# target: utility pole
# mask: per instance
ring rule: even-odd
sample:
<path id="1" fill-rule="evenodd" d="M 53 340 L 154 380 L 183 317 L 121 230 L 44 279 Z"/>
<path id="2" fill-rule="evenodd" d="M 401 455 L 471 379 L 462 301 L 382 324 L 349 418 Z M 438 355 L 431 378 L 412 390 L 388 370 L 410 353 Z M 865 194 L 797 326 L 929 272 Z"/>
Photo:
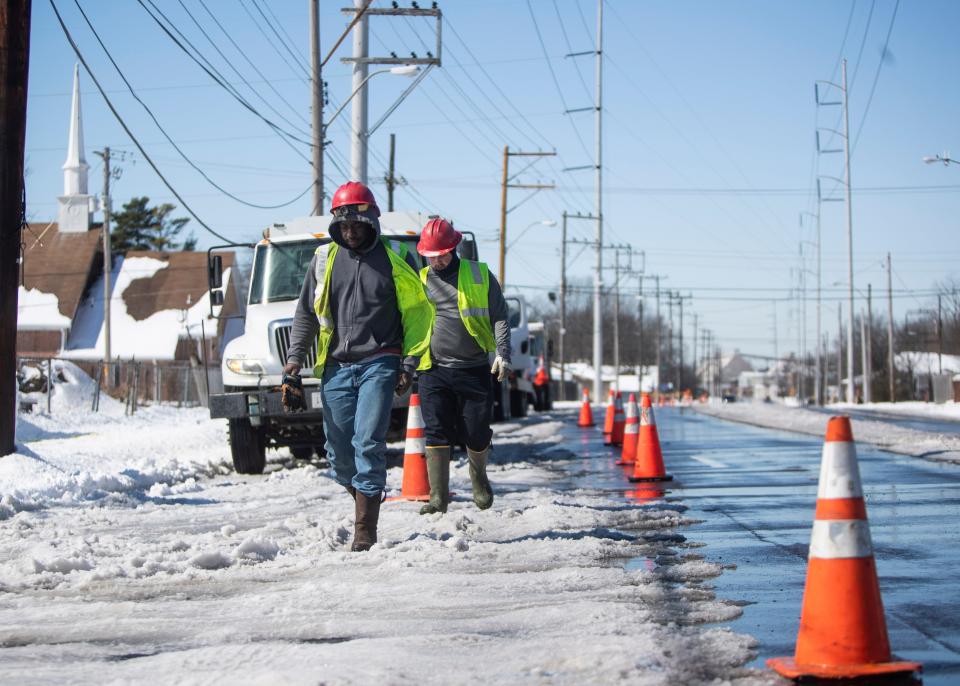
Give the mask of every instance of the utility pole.
<path id="1" fill-rule="evenodd" d="M 351 169 L 351 178 L 364 184 L 368 181 L 367 170 L 368 89 L 364 86 L 368 75 L 368 39 L 369 33 L 368 16 L 365 12 L 353 29 L 353 42 L 352 91 L 359 91 L 354 97 L 352 104 Z M 357 12 L 361 12 L 366 4 L 365 0 L 354 0 L 354 6 Z"/>
<path id="2" fill-rule="evenodd" d="M 617 244 L 619 245 L 607 246 L 614 251 L 615 256 L 614 271 L 615 276 L 613 289 L 614 295 L 614 338 L 613 345 L 615 374 L 617 379 L 615 389 L 619 391 L 620 355 L 619 317 L 620 307 L 620 283 L 621 271 L 632 272 L 632 260 L 633 250 L 631 246 L 627 244 Z M 621 270 L 620 255 L 621 251 L 626 251 L 628 258 L 628 265 L 625 270 Z"/>
<path id="3" fill-rule="evenodd" d="M 843 361 L 843 336 L 842 313 L 842 303 L 838 303 L 838 344 L 837 359 L 838 381 L 837 389 L 838 401 L 842 398 L 842 383 L 843 369 L 842 365 Z"/>
<path id="4" fill-rule="evenodd" d="M 657 385 L 655 399 L 659 402 L 660 392 L 660 386 L 662 378 L 661 373 L 661 366 L 662 360 L 661 356 L 662 342 L 662 330 L 661 307 L 660 309 L 661 300 L 660 275 L 653 275 L 656 282 L 656 317 L 657 321 L 656 328 L 656 340 L 655 361 L 657 369 L 656 381 Z"/>
<path id="5" fill-rule="evenodd" d="M 0 5 L 0 325 L 4 334 L 0 337 L 0 383 L 0 457 L 15 452 L 16 394 L 14 383 L 16 372 L 16 344 L 22 227 L 25 221 L 24 190 L 24 153 L 26 122 L 31 6 L 30 0 L 8 0 Z"/>
<path id="6" fill-rule="evenodd" d="M 677 296 L 679 308 L 679 337 L 678 346 L 679 350 L 678 385 L 678 392 L 682 392 L 684 357 L 683 330 L 684 323 L 683 316 L 683 303 L 685 299 L 691 299 L 691 296 L 681 296 L 678 291 Z"/>
<path id="7" fill-rule="evenodd" d="M 323 91 L 320 54 L 319 8 L 319 0 L 309 0 L 309 7 L 311 66 L 312 81 L 311 86 L 312 142 L 313 200 L 313 210 L 311 214 L 315 216 L 322 214 L 324 205 L 324 166 Z"/>
<path id="8" fill-rule="evenodd" d="M 603 235 L 602 178 L 602 76 L 603 0 L 597 0 L 596 53 L 595 67 L 596 71 L 596 110 L 595 114 L 596 160 L 596 207 L 595 214 L 597 218 L 596 229 L 596 270 L 594 292 L 594 352 L 593 359 L 595 371 L 594 380 L 594 397 L 599 399 L 602 391 L 602 363 L 603 341 L 602 316 L 602 294 L 603 278 L 602 273 L 603 261 L 602 257 Z"/>
<path id="9" fill-rule="evenodd" d="M 503 152 L 503 168 L 501 190 L 501 221 L 499 247 L 499 272 L 498 276 L 501 288 L 505 290 L 506 284 L 505 272 L 507 219 L 507 215 L 526 200 L 522 201 L 512 208 L 507 208 L 508 188 L 532 189 L 533 193 L 527 199 L 541 190 L 555 188 L 555 184 L 532 184 L 510 183 L 513 177 L 509 176 L 509 162 L 511 157 L 542 157 L 555 156 L 557 152 L 534 152 L 512 151 L 505 145 Z"/>
<path id="10" fill-rule="evenodd" d="M 668 364 L 673 364 L 673 338 L 674 332 L 673 309 L 674 294 L 668 290 L 666 294 L 667 300 L 668 314 L 669 324 L 667 338 L 667 356 Z"/>
<path id="11" fill-rule="evenodd" d="M 415 2 L 413 8 L 400 8 L 395 2 L 391 8 L 371 8 L 372 0 L 353 0 L 353 6 L 341 9 L 344 13 L 354 15 L 352 27 L 353 37 L 353 56 L 341 58 L 341 62 L 352 65 L 351 126 L 351 180 L 368 184 L 368 163 L 367 158 L 369 138 L 433 67 L 441 65 L 441 30 L 442 14 L 434 2 L 432 8 L 419 8 Z M 414 52 L 408 57 L 398 57 L 394 52 L 387 56 L 368 56 L 369 20 L 371 16 L 433 17 L 436 21 L 435 38 L 435 52 L 427 50 L 426 57 L 418 57 Z M 427 66 L 413 82 L 372 127 L 368 126 L 368 95 L 367 80 L 381 71 L 369 72 L 369 65 L 384 65 L 403 66 L 422 65 Z"/>
<path id="12" fill-rule="evenodd" d="M 775 382 L 778 376 L 779 364 L 778 337 L 777 310 L 777 300 L 772 301 L 773 311 L 773 333 L 774 363 L 775 367 L 774 372 Z"/>
<path id="13" fill-rule="evenodd" d="M 888 282 L 888 322 L 887 326 L 888 340 L 888 379 L 890 400 L 891 404 L 896 402 L 896 379 L 895 374 L 894 341 L 893 306 L 892 287 L 892 273 L 891 256 L 888 251 L 886 263 Z"/>
<path id="14" fill-rule="evenodd" d="M 567 222 L 568 214 L 565 210 L 562 214 L 561 266 L 560 283 L 560 329 L 559 333 L 560 399 L 566 401 L 565 392 L 565 350 L 564 345 L 566 330 L 566 254 L 567 232 Z"/>
<path id="15" fill-rule="evenodd" d="M 111 173 L 110 166 L 110 147 L 105 147 L 103 152 L 95 151 L 95 153 L 103 159 L 104 174 L 103 179 L 103 226 L 102 230 L 103 250 L 104 296 L 103 300 L 104 344 L 104 359 L 108 366 L 112 358 L 111 343 L 111 308 L 112 288 L 111 284 L 112 272 L 111 235 L 110 229 L 111 211 L 110 184 Z"/>
<path id="16" fill-rule="evenodd" d="M 937 325 L 938 347 L 938 374 L 942 374 L 943 331 L 942 312 L 942 294 L 938 292 L 937 299 L 938 304 L 937 311 Z"/>
<path id="17" fill-rule="evenodd" d="M 866 353 L 864 369 L 865 380 L 864 381 L 864 402 L 869 403 L 873 401 L 872 396 L 872 367 L 873 363 L 872 344 L 872 284 L 868 284 L 867 295 L 867 312 L 866 335 L 865 343 L 866 349 Z"/>
<path id="18" fill-rule="evenodd" d="M 595 50 L 570 53 L 565 57 L 578 57 L 593 54 L 595 58 L 595 101 L 593 106 L 566 110 L 565 114 L 593 110 L 595 114 L 595 140 L 596 158 L 594 164 L 568 168 L 563 171 L 594 168 L 596 192 L 595 204 L 596 228 L 595 244 L 596 248 L 593 299 L 593 339 L 594 397 L 600 398 L 602 391 L 603 330 L 602 323 L 603 261 L 602 157 L 602 62 L 603 18 L 603 0 L 597 0 L 596 39 Z"/>
<path id="19" fill-rule="evenodd" d="M 638 305 L 638 388 L 642 393 L 642 386 L 644 366 L 643 362 L 644 344 L 644 309 L 643 280 L 644 276 L 641 272 L 638 276 L 638 293 L 637 297 Z"/>
<path id="20" fill-rule="evenodd" d="M 844 132 L 845 183 L 847 217 L 848 261 L 848 376 L 847 401 L 851 403 L 855 402 L 854 376 L 853 371 L 854 365 L 853 332 L 854 320 L 854 281 L 851 183 L 848 98 L 847 71 L 847 63 L 845 58 L 842 63 L 842 81 Z"/>
<path id="21" fill-rule="evenodd" d="M 394 191 L 397 181 L 395 174 L 395 134 L 390 133 L 389 160 L 389 164 L 388 173 L 385 179 L 388 193 L 388 212 L 394 211 Z"/>
<path id="22" fill-rule="evenodd" d="M 567 240 L 567 225 L 568 219 L 576 219 L 595 220 L 596 218 L 592 215 L 577 213 L 570 213 L 565 210 L 562 214 L 561 268 L 560 285 L 560 314 L 561 318 L 559 348 L 560 352 L 561 400 L 565 400 L 565 348 L 566 322 L 566 295 L 567 291 L 566 280 L 566 246 L 571 243 L 585 243 L 591 246 L 593 241 Z"/>
<path id="23" fill-rule="evenodd" d="M 693 381 L 694 391 L 697 383 L 698 371 L 697 365 L 698 361 L 698 315 L 694 313 L 693 318 L 693 361 L 694 377 Z"/>

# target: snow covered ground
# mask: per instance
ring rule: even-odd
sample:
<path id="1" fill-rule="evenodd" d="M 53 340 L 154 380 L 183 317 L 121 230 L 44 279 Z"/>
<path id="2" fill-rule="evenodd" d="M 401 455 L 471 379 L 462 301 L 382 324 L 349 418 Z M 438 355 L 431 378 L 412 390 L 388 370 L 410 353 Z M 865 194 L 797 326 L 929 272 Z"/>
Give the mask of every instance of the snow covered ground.
<path id="1" fill-rule="evenodd" d="M 457 495 L 447 515 L 418 516 L 419 503 L 394 502 L 383 505 L 379 544 L 366 554 L 348 553 L 353 503 L 323 468 L 274 460 L 265 476 L 240 476 L 231 472 L 224 422 L 207 419 L 204 410 L 152 407 L 125 418 L 121 407 L 103 402 L 99 415 L 55 403 L 53 415 L 21 415 L 17 454 L 0 459 L 0 679 L 5 683 L 58 684 L 96 683 L 425 684 L 476 683 L 519 684 L 776 684 L 776 676 L 742 667 L 753 658 L 756 641 L 721 626 L 742 612 L 736 604 L 716 598 L 709 581 L 724 571 L 720 564 L 708 563 L 682 532 L 689 523 L 682 503 L 660 501 L 627 503 L 617 494 L 571 489 L 569 474 L 579 459 L 560 445 L 560 423 L 547 415 L 497 426 L 491 478 L 498 496 L 493 508 L 480 513 L 469 500 L 468 468 L 462 456 L 452 471 L 451 484 Z M 388 486 L 399 490 L 400 469 L 392 469 Z"/>
<path id="2" fill-rule="evenodd" d="M 960 463 L 960 434 L 921 430 L 896 425 L 882 419 L 865 419 L 859 414 L 851 419 L 854 437 L 859 442 L 869 443 L 892 452 L 926 458 Z M 828 417 L 825 413 L 805 408 L 788 406 L 778 403 L 739 403 L 726 404 L 712 403 L 705 404 L 695 403 L 691 406 L 696 411 L 724 419 L 760 426 L 816 435 L 824 435 Z M 910 402 L 893 404 L 877 403 L 862 405 L 834 404 L 827 408 L 838 414 L 874 410 L 889 414 L 897 414 L 905 416 L 942 417 L 948 419 L 960 419 L 960 406 L 953 403 L 936 406 L 931 404 Z"/>

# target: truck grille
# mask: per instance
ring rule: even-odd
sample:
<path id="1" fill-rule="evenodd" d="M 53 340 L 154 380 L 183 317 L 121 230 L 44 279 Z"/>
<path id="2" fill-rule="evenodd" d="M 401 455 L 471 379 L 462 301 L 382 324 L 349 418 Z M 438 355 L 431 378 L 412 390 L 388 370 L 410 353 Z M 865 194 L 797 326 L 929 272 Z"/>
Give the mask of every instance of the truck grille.
<path id="1" fill-rule="evenodd" d="M 286 363 L 287 356 L 290 345 L 290 338 L 292 326 L 288 325 L 275 327 L 275 341 L 278 355 L 282 364 Z M 307 351 L 306 359 L 303 364 L 303 368 L 308 369 L 312 369 L 316 362 L 316 339 Z"/>

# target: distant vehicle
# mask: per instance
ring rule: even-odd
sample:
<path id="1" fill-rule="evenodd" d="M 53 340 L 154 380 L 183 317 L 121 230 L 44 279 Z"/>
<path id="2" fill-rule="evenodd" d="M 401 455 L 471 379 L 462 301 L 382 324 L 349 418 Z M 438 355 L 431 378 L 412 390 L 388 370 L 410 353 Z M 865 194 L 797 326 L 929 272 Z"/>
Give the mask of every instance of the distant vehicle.
<path id="1" fill-rule="evenodd" d="M 237 473 L 258 474 L 264 471 L 266 448 L 288 447 L 295 457 L 302 459 L 323 454 L 325 442 L 319 381 L 311 375 L 317 351 L 313 343 L 303 369 L 303 380 L 308 410 L 296 413 L 285 413 L 281 407 L 279 387 L 290 341 L 293 311 L 309 264 L 317 247 L 332 240 L 326 233 L 331 217 L 313 216 L 273 225 L 263 233 L 265 238 L 255 245 L 243 334 L 231 341 L 224 350 L 222 365 L 224 393 L 211 394 L 209 403 L 211 418 L 227 418 L 233 463 Z M 418 268 L 426 262 L 415 252 L 420 230 L 430 217 L 416 212 L 388 212 L 380 216 L 382 233 L 399 253 L 404 246 Z M 211 253 L 216 247 L 207 252 L 212 304 L 222 302 L 220 257 Z M 390 429 L 396 436 L 405 426 L 409 397 L 408 393 L 401 397 L 394 397 Z M 476 243 L 472 233 L 464 232 L 465 236 L 457 251 L 463 257 L 476 260 Z"/>
<path id="2" fill-rule="evenodd" d="M 494 408 L 493 418 L 495 422 L 514 417 L 523 417 L 527 415 L 529 405 L 534 403 L 535 397 L 532 380 L 536 367 L 536 358 L 531 349 L 531 327 L 536 328 L 539 324 L 528 322 L 528 307 L 522 295 L 504 294 L 509 312 L 509 321 L 511 332 L 511 360 L 513 369 L 504 385 L 494 380 L 493 400 Z"/>

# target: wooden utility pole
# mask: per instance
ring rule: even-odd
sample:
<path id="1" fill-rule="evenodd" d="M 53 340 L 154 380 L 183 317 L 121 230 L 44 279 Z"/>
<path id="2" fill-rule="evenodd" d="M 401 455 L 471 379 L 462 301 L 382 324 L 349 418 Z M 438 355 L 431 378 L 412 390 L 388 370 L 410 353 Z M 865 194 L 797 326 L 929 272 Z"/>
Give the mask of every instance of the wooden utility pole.
<path id="1" fill-rule="evenodd" d="M 510 151 L 509 146 L 505 146 L 503 152 L 503 168 L 501 194 L 501 221 L 499 251 L 499 279 L 501 288 L 505 288 L 505 269 L 506 247 L 507 214 L 520 205 L 507 209 L 508 188 L 514 188 L 533 189 L 535 194 L 541 190 L 555 188 L 555 184 L 513 184 L 509 182 L 514 178 L 509 175 L 509 161 L 511 157 L 538 157 L 555 156 L 556 152 L 532 152 Z"/>
<path id="2" fill-rule="evenodd" d="M 387 175 L 382 178 L 387 185 L 387 212 L 393 212 L 393 192 L 396 187 L 407 182 L 397 178 L 396 169 L 396 161 L 397 139 L 396 134 L 390 133 L 390 166 L 387 170 Z"/>
<path id="3" fill-rule="evenodd" d="M 111 212 L 110 180 L 111 176 L 110 163 L 110 147 L 105 147 L 103 152 L 94 152 L 103 159 L 104 174 L 103 179 L 103 226 L 102 230 L 103 250 L 104 294 L 103 306 L 104 310 L 104 360 L 107 365 L 106 370 L 109 371 L 109 364 L 112 358 L 111 333 L 111 312 L 112 290 L 111 282 L 112 274 L 111 234 L 110 230 Z"/>
<path id="4" fill-rule="evenodd" d="M 0 330 L 4 331 L 0 338 L 0 389 L 0 457 L 15 451 L 16 393 L 12 383 L 16 373 L 16 338 L 21 239 L 22 228 L 25 218 L 24 181 L 24 157 L 31 6 L 31 0 L 7 0 L 0 4 Z"/>
<path id="5" fill-rule="evenodd" d="M 896 403 L 896 383 L 894 357 L 894 339 L 893 334 L 894 330 L 893 317 L 892 278 L 891 256 L 888 251 L 887 257 L 888 295 L 888 368 L 890 403 Z"/>

